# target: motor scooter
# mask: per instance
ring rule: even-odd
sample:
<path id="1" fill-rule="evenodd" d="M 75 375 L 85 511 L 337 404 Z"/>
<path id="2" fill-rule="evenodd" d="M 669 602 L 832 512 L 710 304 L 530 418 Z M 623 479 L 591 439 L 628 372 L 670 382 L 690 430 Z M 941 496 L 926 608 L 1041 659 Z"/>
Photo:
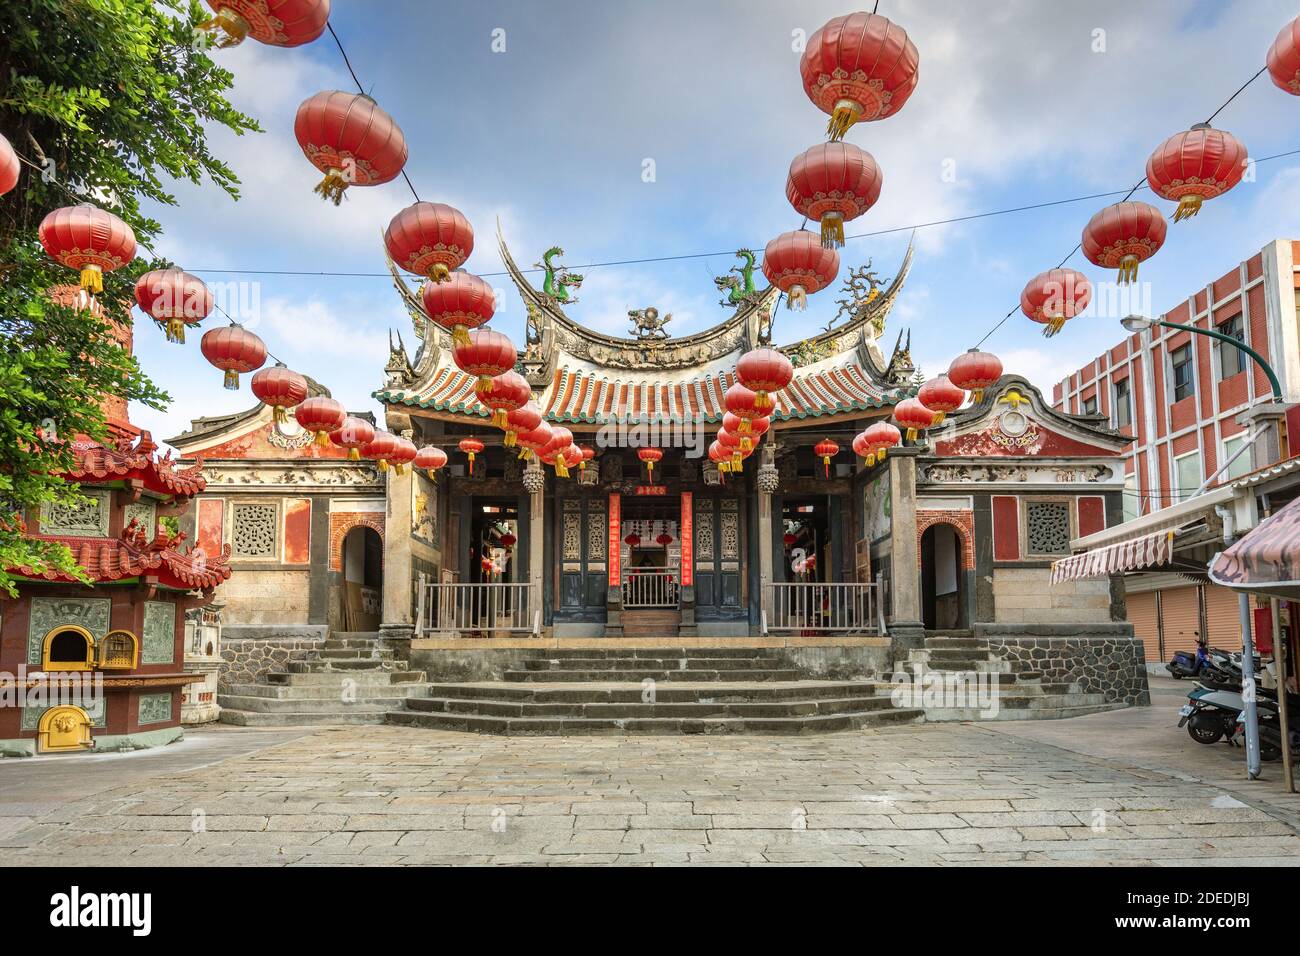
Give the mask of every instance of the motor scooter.
<path id="1" fill-rule="evenodd" d="M 1244 702 L 1239 688 L 1235 690 L 1225 686 L 1212 687 L 1198 682 L 1195 687 L 1188 695 L 1188 703 L 1180 709 L 1179 728 L 1186 726 L 1190 736 L 1199 743 L 1212 744 L 1226 737 L 1230 743 L 1237 729 L 1239 716 L 1244 709 Z"/>

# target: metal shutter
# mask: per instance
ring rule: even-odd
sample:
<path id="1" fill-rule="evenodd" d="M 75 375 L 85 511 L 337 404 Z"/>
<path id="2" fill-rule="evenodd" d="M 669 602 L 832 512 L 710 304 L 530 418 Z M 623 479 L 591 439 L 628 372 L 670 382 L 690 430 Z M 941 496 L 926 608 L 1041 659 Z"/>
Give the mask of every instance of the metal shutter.
<path id="1" fill-rule="evenodd" d="M 1144 642 L 1145 657 L 1146 661 L 1157 661 L 1161 659 L 1159 640 L 1156 601 L 1155 592 L 1132 593 L 1127 596 L 1127 606 L 1128 620 L 1133 624 L 1136 638 Z"/>
<path id="2" fill-rule="evenodd" d="M 1165 646 L 1164 652 L 1167 659 L 1177 651 L 1196 652 L 1196 632 L 1200 630 L 1200 610 L 1197 586 L 1162 589 L 1160 606 Z"/>
<path id="3" fill-rule="evenodd" d="M 1228 650 L 1240 650 L 1242 646 L 1238 595 L 1230 589 L 1214 585 L 1206 585 L 1205 592 L 1207 634 L 1209 645 Z"/>

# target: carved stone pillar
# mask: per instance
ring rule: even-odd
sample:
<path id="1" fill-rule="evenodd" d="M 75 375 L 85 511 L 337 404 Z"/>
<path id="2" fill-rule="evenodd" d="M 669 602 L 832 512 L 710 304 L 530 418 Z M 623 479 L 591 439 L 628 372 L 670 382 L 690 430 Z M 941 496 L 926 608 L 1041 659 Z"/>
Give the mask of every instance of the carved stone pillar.
<path id="1" fill-rule="evenodd" d="M 890 477 L 891 515 L 891 552 L 890 563 L 891 613 L 889 617 L 889 632 L 896 657 L 901 658 L 911 649 L 922 646 L 924 633 L 920 601 L 921 596 L 916 511 L 916 463 L 919 450 L 912 446 L 890 450 L 887 460 Z"/>
<path id="2" fill-rule="evenodd" d="M 529 549 L 528 561 L 529 573 L 529 608 L 534 617 L 543 610 L 544 579 L 545 477 L 535 457 L 530 456 L 527 467 L 523 474 L 522 481 L 529 498 L 528 533 Z"/>
<path id="3" fill-rule="evenodd" d="M 415 584 L 411 551 L 413 470 L 404 468 L 404 474 L 398 475 L 395 468 L 390 467 L 386 472 L 386 506 L 382 587 L 382 619 L 381 630 L 387 638 L 409 638 L 414 628 Z"/>
<path id="4" fill-rule="evenodd" d="M 762 446 L 760 467 L 756 475 L 755 484 L 757 492 L 757 525 L 760 584 L 760 608 L 766 612 L 768 606 L 768 590 L 773 581 L 774 569 L 772 495 L 779 489 L 780 481 L 779 471 L 775 466 L 773 445 L 770 441 Z"/>

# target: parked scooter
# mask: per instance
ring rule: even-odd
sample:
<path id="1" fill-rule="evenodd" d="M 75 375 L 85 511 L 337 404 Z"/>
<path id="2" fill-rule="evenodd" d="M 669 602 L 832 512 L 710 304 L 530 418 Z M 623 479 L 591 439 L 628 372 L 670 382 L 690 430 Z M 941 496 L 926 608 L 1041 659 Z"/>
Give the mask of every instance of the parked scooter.
<path id="1" fill-rule="evenodd" d="M 1238 717 L 1245 708 L 1239 686 L 1235 691 L 1228 686 L 1211 687 L 1198 682 L 1195 688 L 1188 695 L 1188 703 L 1180 709 L 1179 728 L 1186 726 L 1191 737 L 1199 743 L 1212 744 L 1226 737 L 1230 741 L 1237 731 Z"/>
<path id="2" fill-rule="evenodd" d="M 1220 649 L 1207 647 L 1205 640 L 1198 636 L 1195 653 L 1177 651 L 1166 667 L 1174 679 L 1207 677 L 1218 682 L 1240 681 L 1239 657 Z"/>

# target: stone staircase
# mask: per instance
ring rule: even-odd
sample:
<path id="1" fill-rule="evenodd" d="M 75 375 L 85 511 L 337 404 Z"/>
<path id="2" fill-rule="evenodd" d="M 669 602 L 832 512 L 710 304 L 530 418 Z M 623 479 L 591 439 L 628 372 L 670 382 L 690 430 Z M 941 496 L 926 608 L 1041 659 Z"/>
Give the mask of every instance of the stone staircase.
<path id="1" fill-rule="evenodd" d="M 618 648 L 614 641 L 609 649 L 552 649 L 522 661 L 522 667 L 504 672 L 502 681 L 432 684 L 427 696 L 411 697 L 387 715 L 388 724 L 511 735 L 809 733 L 852 729 L 923 720 L 922 710 L 896 708 L 873 681 L 804 680 L 775 648 L 667 649 Z"/>
<path id="2" fill-rule="evenodd" d="M 994 656 L 986 640 L 975 638 L 971 631 L 928 631 L 923 648 L 910 651 L 906 659 L 895 663 L 895 671 L 916 676 L 919 667 L 922 681 L 894 685 L 887 693 L 906 703 L 922 707 L 927 721 L 957 721 L 1035 719 L 1057 719 L 1122 708 L 1124 704 L 1109 702 L 1100 694 L 1083 692 L 1076 683 L 1043 683 L 1042 674 Z M 960 682 L 963 676 L 973 676 L 976 688 L 963 691 Z M 977 696 L 974 690 L 984 690 L 984 697 Z"/>
<path id="3" fill-rule="evenodd" d="M 422 671 L 410 671 L 406 662 L 394 659 L 393 651 L 383 646 L 378 632 L 337 632 L 328 637 L 319 649 L 308 652 L 302 660 L 290 660 L 283 671 L 268 673 L 264 682 L 231 685 L 229 693 L 218 695 L 222 722 L 243 726 L 280 726 L 356 724 L 383 724 L 387 713 L 412 698 L 428 693 L 429 686 Z"/>

